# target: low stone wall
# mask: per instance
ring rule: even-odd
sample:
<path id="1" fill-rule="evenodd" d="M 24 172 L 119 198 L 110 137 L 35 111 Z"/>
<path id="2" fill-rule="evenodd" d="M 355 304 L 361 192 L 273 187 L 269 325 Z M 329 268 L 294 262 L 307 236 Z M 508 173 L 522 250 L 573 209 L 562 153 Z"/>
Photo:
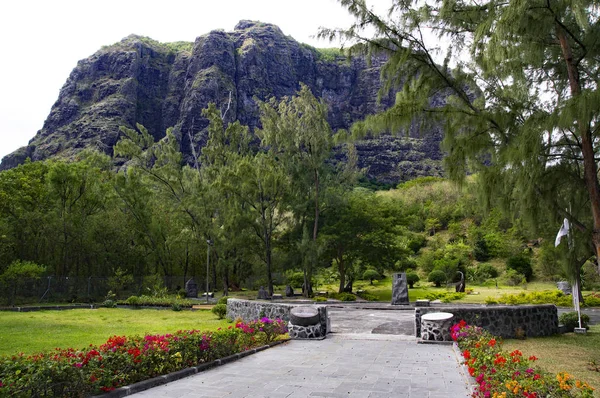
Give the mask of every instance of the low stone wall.
<path id="1" fill-rule="evenodd" d="M 454 314 L 453 324 L 464 319 L 468 324 L 482 327 L 496 336 L 506 338 L 515 338 L 520 330 L 528 337 L 553 335 L 559 333 L 557 309 L 555 305 L 525 305 L 523 306 L 503 306 L 469 307 L 419 307 L 415 309 L 415 335 L 421 338 L 421 316 L 426 313 L 439 312 L 448 312 Z"/>
<path id="2" fill-rule="evenodd" d="M 227 302 L 227 312 L 226 317 L 233 320 L 239 317 L 246 322 L 260 319 L 262 317 L 267 317 L 273 319 L 281 319 L 287 322 L 290 320 L 290 312 L 292 308 L 304 305 L 302 304 L 294 304 L 274 303 L 256 300 L 246 300 L 229 298 Z M 330 332 L 328 329 L 327 307 L 322 305 L 312 305 L 318 310 L 322 334 L 325 335 Z"/>

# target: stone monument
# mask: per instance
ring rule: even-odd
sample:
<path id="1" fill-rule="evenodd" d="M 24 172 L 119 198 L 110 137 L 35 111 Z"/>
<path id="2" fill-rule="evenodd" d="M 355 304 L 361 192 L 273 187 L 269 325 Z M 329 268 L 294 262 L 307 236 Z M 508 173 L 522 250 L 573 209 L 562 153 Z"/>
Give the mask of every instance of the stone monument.
<path id="1" fill-rule="evenodd" d="M 572 290 L 571 285 L 569 282 L 565 281 L 560 281 L 558 282 L 557 283 L 557 288 L 562 291 L 565 295 L 570 295 L 572 294 Z"/>
<path id="2" fill-rule="evenodd" d="M 294 296 L 294 292 L 293 288 L 289 285 L 287 285 L 285 291 L 286 298 L 287 297 L 292 297 Z"/>
<path id="3" fill-rule="evenodd" d="M 261 286 L 258 292 L 258 299 L 262 299 L 266 300 L 270 299 L 270 297 L 268 293 L 264 288 L 265 287 Z"/>
<path id="4" fill-rule="evenodd" d="M 392 296 L 391 305 L 409 305 L 408 288 L 406 274 L 405 272 L 393 274 L 392 292 Z"/>
<path id="5" fill-rule="evenodd" d="M 185 285 L 186 297 L 189 298 L 197 298 L 198 296 L 198 287 L 196 282 L 195 282 L 193 278 L 192 278 L 187 281 Z"/>
<path id="6" fill-rule="evenodd" d="M 460 281 L 456 284 L 455 289 L 456 292 L 460 292 L 464 293 L 465 291 L 466 283 L 465 285 L 465 280 L 463 272 L 459 271 L 458 272 L 460 275 Z"/>

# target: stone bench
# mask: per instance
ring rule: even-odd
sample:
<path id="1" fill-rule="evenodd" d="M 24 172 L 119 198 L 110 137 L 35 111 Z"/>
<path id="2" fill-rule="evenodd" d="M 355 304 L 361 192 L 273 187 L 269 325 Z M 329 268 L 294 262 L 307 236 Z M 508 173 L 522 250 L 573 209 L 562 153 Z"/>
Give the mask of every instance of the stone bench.
<path id="1" fill-rule="evenodd" d="M 435 312 L 433 313 L 428 313 L 421 316 L 421 337 L 423 341 L 452 341 L 450 330 L 451 325 L 452 327 L 453 314 L 442 312 Z"/>

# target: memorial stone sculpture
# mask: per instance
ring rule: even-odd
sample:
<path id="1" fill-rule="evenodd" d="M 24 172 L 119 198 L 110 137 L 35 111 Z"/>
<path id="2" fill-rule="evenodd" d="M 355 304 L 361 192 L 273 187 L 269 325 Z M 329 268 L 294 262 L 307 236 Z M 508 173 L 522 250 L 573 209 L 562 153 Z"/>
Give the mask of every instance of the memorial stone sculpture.
<path id="1" fill-rule="evenodd" d="M 392 293 L 392 298 L 391 305 L 409 305 L 408 288 L 406 274 L 405 272 L 401 273 L 397 273 L 393 274 Z"/>
<path id="2" fill-rule="evenodd" d="M 198 296 L 198 286 L 196 282 L 195 282 L 193 278 L 192 278 L 187 281 L 185 285 L 186 297 L 189 298 L 197 298 Z"/>
<path id="3" fill-rule="evenodd" d="M 294 292 L 293 288 L 289 285 L 287 285 L 285 291 L 286 298 L 287 297 L 292 297 L 294 296 Z"/>
<path id="4" fill-rule="evenodd" d="M 258 292 L 258 299 L 263 299 L 267 300 L 271 298 L 270 297 L 268 293 L 264 288 L 265 287 L 261 286 Z"/>

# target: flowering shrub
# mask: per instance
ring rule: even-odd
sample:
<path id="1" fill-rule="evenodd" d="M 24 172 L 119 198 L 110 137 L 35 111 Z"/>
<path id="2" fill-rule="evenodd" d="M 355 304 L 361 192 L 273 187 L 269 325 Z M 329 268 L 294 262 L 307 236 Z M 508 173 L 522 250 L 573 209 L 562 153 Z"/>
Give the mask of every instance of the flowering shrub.
<path id="1" fill-rule="evenodd" d="M 287 326 L 283 320 L 279 319 L 273 320 L 263 316 L 260 320 L 251 322 L 249 323 L 250 327 L 257 329 L 262 335 L 266 344 L 273 341 L 279 336 L 283 334 L 287 333 Z"/>
<path id="2" fill-rule="evenodd" d="M 560 373 L 554 377 L 548 373 L 532 365 L 538 358 L 532 356 L 525 358 L 520 350 L 515 350 L 509 353 L 501 350 L 501 343 L 488 332 L 481 328 L 468 325 L 462 320 L 451 327 L 451 336 L 457 343 L 461 351 L 469 373 L 478 384 L 472 397 L 486 397 L 497 398 L 520 397 L 533 398 L 550 397 L 593 397 L 593 388 L 586 383 L 576 380 L 570 375 L 566 373 Z"/>
<path id="3" fill-rule="evenodd" d="M 50 352 L 26 356 L 23 354 L 0 357 L 0 396 L 31 397 L 82 397 L 109 391 L 119 387 L 245 351 L 272 341 L 287 332 L 282 320 L 263 319 L 245 324 L 241 322 L 228 328 L 214 332 L 203 332 L 196 330 L 179 331 L 174 334 L 137 336 L 132 337 L 114 336 L 98 347 L 91 345 L 84 350 L 66 349 L 56 349 Z"/>

